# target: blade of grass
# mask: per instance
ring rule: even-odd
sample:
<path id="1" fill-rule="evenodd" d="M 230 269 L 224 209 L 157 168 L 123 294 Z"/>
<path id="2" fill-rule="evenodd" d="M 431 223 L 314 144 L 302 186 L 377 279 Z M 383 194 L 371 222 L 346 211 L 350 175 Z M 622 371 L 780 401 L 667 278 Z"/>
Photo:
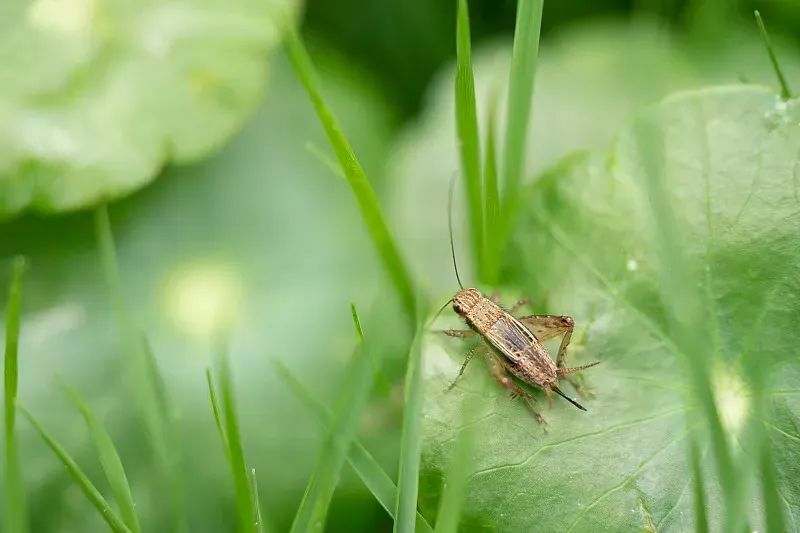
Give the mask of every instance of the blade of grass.
<path id="1" fill-rule="evenodd" d="M 224 416 L 224 426 L 228 444 L 228 459 L 234 483 L 235 499 L 237 511 L 238 530 L 242 532 L 251 532 L 256 519 L 248 473 L 245 461 L 240 429 L 237 416 L 233 386 L 228 358 L 227 349 L 221 349 L 218 358 L 220 382 L 220 392 L 222 412 Z"/>
<path id="2" fill-rule="evenodd" d="M 253 496 L 253 504 L 255 511 L 255 529 L 257 533 L 264 533 L 265 529 L 259 495 L 258 484 L 255 467 L 250 470 L 251 476 L 251 493 Z"/>
<path id="3" fill-rule="evenodd" d="M 727 524 L 737 523 L 747 507 L 734 503 L 738 498 L 736 470 L 714 398 L 710 377 L 711 358 L 707 354 L 713 354 L 707 334 L 704 329 L 706 316 L 714 311 L 705 309 L 697 297 L 697 288 L 706 286 L 697 280 L 687 262 L 689 258 L 680 245 L 688 240 L 680 234 L 669 199 L 670 195 L 666 189 L 663 171 L 664 146 L 663 133 L 652 121 L 642 119 L 637 128 L 636 135 L 644 169 L 643 175 L 644 185 L 654 221 L 653 228 L 658 238 L 652 239 L 660 262 L 661 298 L 666 308 L 673 338 L 683 355 L 683 362 L 687 367 L 692 391 L 707 420 L 716 462 L 717 471 L 725 502 Z M 739 529 L 726 527 L 726 530 L 738 531 Z"/>
<path id="4" fill-rule="evenodd" d="M 342 392 L 335 408 L 331 430 L 327 434 L 320 448 L 315 469 L 308 483 L 303 499 L 295 517 L 291 531 L 295 533 L 310 531 L 321 532 L 324 528 L 328 510 L 362 411 L 367 401 L 373 382 L 373 375 L 371 358 L 367 352 L 370 348 L 365 345 L 363 333 L 355 307 L 351 305 L 354 324 L 360 341 L 343 381 Z"/>
<path id="5" fill-rule="evenodd" d="M 474 437 L 473 427 L 469 423 L 472 418 L 477 397 L 473 395 L 466 395 L 462 403 L 462 428 L 458 433 L 446 475 L 435 528 L 436 533 L 454 533 L 458 530 L 470 472 Z"/>
<path id="6" fill-rule="evenodd" d="M 475 96 L 474 78 L 471 61 L 471 47 L 468 4 L 466 0 L 459 0 L 457 9 L 456 50 L 455 104 L 456 130 L 459 146 L 462 174 L 465 181 L 465 188 L 470 217 L 470 230 L 474 262 L 478 270 L 478 277 L 482 279 L 484 268 L 484 225 L 481 174 L 479 132 Z"/>
<path id="7" fill-rule="evenodd" d="M 322 97 L 313 64 L 304 45 L 293 28 L 287 27 L 285 33 L 285 48 L 294 69 L 310 98 L 346 178 L 355 196 L 368 231 L 378 254 L 402 302 L 410 324 L 415 323 L 417 312 L 415 290 L 411 277 L 385 221 L 377 197 L 351 147 L 331 111 Z"/>
<path id="8" fill-rule="evenodd" d="M 689 441 L 690 447 L 690 461 L 692 472 L 692 478 L 694 497 L 695 529 L 696 533 L 707 533 L 709 530 L 707 514 L 707 508 L 704 485 L 703 481 L 704 477 L 701 465 L 702 459 L 699 446 L 696 435 L 690 435 Z"/>
<path id="9" fill-rule="evenodd" d="M 357 440 L 353 440 L 347 455 L 347 461 L 376 499 L 393 519 L 395 516 L 395 506 L 397 491 L 395 484 L 365 447 Z M 276 372 L 293 392 L 301 402 L 318 420 L 329 432 L 333 426 L 333 413 L 320 402 L 314 398 L 308 390 L 291 372 L 281 361 L 273 358 L 272 362 Z M 423 516 L 417 511 L 416 531 L 423 533 L 429 533 L 434 531 Z"/>
<path id="10" fill-rule="evenodd" d="M 60 386 L 69 399 L 81 413 L 89 430 L 90 436 L 114 497 L 120 510 L 121 518 L 131 531 L 136 533 L 141 530 L 131 490 L 121 459 L 110 435 L 85 402 L 75 390 L 69 387 L 66 383 L 60 382 Z"/>
<path id="11" fill-rule="evenodd" d="M 503 193 L 503 223 L 499 246 L 504 242 L 515 214 L 520 188 L 529 121 L 531 112 L 535 73 L 536 69 L 543 7 L 543 0 L 518 0 L 516 20 L 509 80 L 503 159 L 504 188 Z"/>
<path id="12" fill-rule="evenodd" d="M 772 65 L 781 87 L 781 96 L 785 101 L 791 97 L 791 92 L 786 79 L 781 68 L 775 52 L 770 38 L 760 13 L 758 10 L 754 10 L 754 15 L 765 47 Z"/>
<path id="13" fill-rule="evenodd" d="M 491 243 L 498 235 L 500 220 L 500 207 L 499 188 L 497 170 L 495 137 L 496 109 L 497 98 L 494 94 L 490 104 L 485 140 L 484 185 L 485 215 L 485 239 L 484 248 L 485 254 L 484 263 L 485 267 L 484 274 L 486 283 L 497 284 L 500 266 L 500 250 L 493 247 Z"/>
<path id="14" fill-rule="evenodd" d="M 15 257 L 12 263 L 12 276 L 8 291 L 8 301 L 6 311 L 4 362 L 4 423 L 5 445 L 5 511 L 3 515 L 4 530 L 12 533 L 28 531 L 29 527 L 20 468 L 15 431 L 16 417 L 16 407 L 18 392 L 18 356 L 22 291 L 22 280 L 26 265 L 24 257 Z"/>
<path id="15" fill-rule="evenodd" d="M 424 330 L 420 325 L 417 329 L 411 348 L 407 365 L 404 393 L 405 403 L 402 430 L 399 466 L 398 487 L 395 511 L 394 533 L 413 533 L 415 524 L 417 504 L 419 473 L 422 443 L 422 423 L 423 389 L 421 362 L 421 339 Z"/>
<path id="16" fill-rule="evenodd" d="M 131 531 L 120 518 L 66 450 L 50 435 L 28 411 L 21 406 L 17 406 L 22 415 L 23 414 L 40 435 L 46 444 L 62 463 L 69 474 L 77 484 L 87 498 L 114 532 L 127 532 Z"/>
<path id="17" fill-rule="evenodd" d="M 213 381 L 213 377 L 209 368 L 206 368 L 206 377 L 212 410 L 216 425 L 226 457 L 230 456 L 229 446 L 223 425 L 221 411 L 217 397 L 216 388 Z"/>
<path id="18" fill-rule="evenodd" d="M 165 387 L 148 344 L 141 339 L 126 307 L 123 295 L 113 235 L 106 205 L 99 205 L 94 214 L 95 230 L 104 276 L 109 292 L 113 311 L 121 339 L 120 345 L 126 359 L 130 362 L 135 387 L 134 394 L 137 399 L 149 436 L 149 442 L 164 474 L 168 485 L 173 508 L 176 532 L 181 532 L 187 530 L 183 509 L 183 493 L 180 477 L 180 450 L 172 429 L 171 411 L 166 399 Z"/>
<path id="19" fill-rule="evenodd" d="M 775 471 L 775 467 L 770 444 L 767 443 L 761 447 L 762 496 L 764 503 L 767 526 L 768 533 L 777 533 L 788 531 L 784 518 L 781 498 L 777 488 L 777 481 Z"/>

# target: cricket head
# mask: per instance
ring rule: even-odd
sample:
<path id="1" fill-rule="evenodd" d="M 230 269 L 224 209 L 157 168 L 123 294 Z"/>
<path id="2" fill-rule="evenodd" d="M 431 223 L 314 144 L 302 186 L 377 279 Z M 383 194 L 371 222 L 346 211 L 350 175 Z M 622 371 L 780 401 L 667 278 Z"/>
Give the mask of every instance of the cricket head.
<path id="1" fill-rule="evenodd" d="M 483 298 L 480 292 L 474 288 L 460 289 L 452 299 L 453 310 L 462 317 L 465 317 Z"/>

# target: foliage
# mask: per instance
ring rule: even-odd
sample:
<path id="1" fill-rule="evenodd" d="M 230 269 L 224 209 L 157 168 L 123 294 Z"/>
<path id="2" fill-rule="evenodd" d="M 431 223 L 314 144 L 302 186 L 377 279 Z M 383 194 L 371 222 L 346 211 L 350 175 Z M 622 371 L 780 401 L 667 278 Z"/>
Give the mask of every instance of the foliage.
<path id="1" fill-rule="evenodd" d="M 265 80 L 264 58 L 280 39 L 277 22 L 298 8 L 295 0 L 180 2 L 153 0 L 141 2 L 78 0 L 12 0 L 0 10 L 0 192 L 0 217 L 6 218 L 27 209 L 46 212 L 70 210 L 124 196 L 154 180 L 166 163 L 195 161 L 222 145 L 252 112 L 261 97 Z"/>

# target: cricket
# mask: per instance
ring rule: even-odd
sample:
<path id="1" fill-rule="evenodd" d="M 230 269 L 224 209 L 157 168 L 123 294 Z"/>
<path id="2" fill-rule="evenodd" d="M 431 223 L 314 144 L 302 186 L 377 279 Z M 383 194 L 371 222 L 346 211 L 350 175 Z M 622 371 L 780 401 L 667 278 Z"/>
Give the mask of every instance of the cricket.
<path id="1" fill-rule="evenodd" d="M 453 310 L 464 320 L 470 329 L 462 330 L 442 330 L 445 335 L 463 339 L 478 338 L 478 343 L 468 352 L 456 377 L 447 389 L 451 391 L 476 353 L 480 352 L 486 357 L 492 377 L 503 387 L 509 390 L 511 397 L 522 399 L 537 421 L 546 429 L 546 420 L 534 406 L 535 398 L 518 384 L 509 374 L 524 382 L 545 392 L 550 405 L 553 391 L 581 410 L 586 411 L 585 407 L 562 392 L 558 385 L 559 378 L 564 378 L 573 385 L 581 395 L 584 391 L 583 385 L 570 375 L 599 364 L 599 361 L 575 367 L 566 367 L 567 350 L 576 323 L 570 316 L 548 315 L 529 315 L 518 318 L 513 315 L 528 302 L 524 298 L 507 311 L 499 305 L 497 297 L 485 298 L 477 288 L 464 288 L 459 275 L 453 239 L 452 215 L 454 180 L 450 184 L 448 215 L 451 253 L 455 275 L 460 289 L 439 311 L 451 303 Z M 562 337 L 555 362 L 541 343 L 558 337 Z"/>

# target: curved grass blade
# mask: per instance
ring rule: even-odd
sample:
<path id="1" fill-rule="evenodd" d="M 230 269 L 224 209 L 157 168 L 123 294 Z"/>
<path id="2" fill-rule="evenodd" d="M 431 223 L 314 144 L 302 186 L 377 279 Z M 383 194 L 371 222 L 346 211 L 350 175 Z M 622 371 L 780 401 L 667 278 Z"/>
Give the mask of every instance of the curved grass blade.
<path id="1" fill-rule="evenodd" d="M 737 479 L 736 469 L 713 395 L 710 377 L 710 358 L 703 355 L 713 353 L 704 330 L 705 318 L 710 312 L 698 301 L 696 287 L 701 285 L 692 273 L 681 245 L 687 239 L 681 235 L 676 222 L 663 175 L 663 133 L 656 125 L 643 120 L 636 132 L 644 168 L 643 177 L 650 204 L 657 238 L 654 242 L 660 263 L 661 297 L 668 314 L 668 319 L 683 360 L 687 366 L 692 392 L 706 418 L 710 431 L 718 475 L 727 510 L 726 517 L 728 525 L 740 522 L 746 507 L 738 504 Z M 739 531 L 738 527 L 725 527 L 730 530 Z"/>
<path id="2" fill-rule="evenodd" d="M 484 249 L 484 224 L 481 173 L 479 130 L 475 97 L 474 78 L 471 61 L 471 48 L 468 5 L 466 0 L 459 0 L 457 9 L 456 48 L 455 106 L 456 130 L 459 146 L 462 174 L 465 181 L 465 187 L 470 217 L 470 230 L 474 262 L 478 269 L 479 279 L 483 276 L 485 256 Z"/>
<path id="3" fill-rule="evenodd" d="M 397 495 L 397 489 L 393 481 L 369 452 L 358 440 L 353 440 L 347 455 L 347 461 L 376 499 L 393 519 L 395 515 L 395 507 Z M 314 414 L 320 423 L 329 431 L 333 428 L 333 413 L 320 402 L 315 399 L 308 390 L 291 372 L 281 361 L 273 358 L 272 362 L 276 372 L 293 392 L 305 407 Z M 416 522 L 416 532 L 431 533 L 433 530 L 423 516 L 417 511 Z"/>
<path id="4" fill-rule="evenodd" d="M 348 182 L 356 198 L 363 218 L 374 245 L 402 302 L 410 323 L 414 324 L 417 314 L 416 297 L 412 280 L 383 216 L 378 199 L 352 149 L 331 111 L 322 97 L 313 64 L 305 47 L 294 29 L 287 26 L 285 34 L 285 45 L 287 53 L 295 71 L 307 92 Z"/>
<path id="5" fill-rule="evenodd" d="M 121 340 L 120 345 L 126 360 L 130 361 L 136 396 L 149 436 L 149 442 L 168 484 L 175 522 L 175 531 L 180 533 L 187 530 L 183 509 L 183 490 L 181 482 L 181 452 L 172 428 L 171 410 L 166 398 L 165 388 L 150 348 L 134 326 L 124 300 L 115 246 L 106 205 L 101 205 L 96 208 L 94 215 L 95 230 L 102 266 Z"/>
<path id="6" fill-rule="evenodd" d="M 767 530 L 770 533 L 778 533 L 789 530 L 784 519 L 781 498 L 778 491 L 774 460 L 772 456 L 772 451 L 770 447 L 770 443 L 765 443 L 762 447 L 761 455 L 762 491 L 762 497 L 764 502 Z"/>
<path id="7" fill-rule="evenodd" d="M 395 509 L 394 533 L 413 533 L 416 519 L 419 473 L 422 443 L 422 422 L 423 390 L 421 362 L 421 337 L 423 333 L 423 327 L 418 327 L 411 348 L 407 365 L 404 394 L 405 398 L 405 405 L 402 430 L 399 466 L 398 488 Z"/>
<path id="8" fill-rule="evenodd" d="M 485 281 L 495 285 L 498 281 L 501 254 L 499 248 L 495 248 L 492 243 L 498 234 L 500 221 L 500 202 L 497 169 L 495 133 L 497 97 L 493 97 L 491 101 L 485 134 L 485 155 L 483 176 L 485 209 L 484 262 L 485 268 L 484 273 Z"/>
<path id="9" fill-rule="evenodd" d="M 463 504 L 466 494 L 467 485 L 471 464 L 470 460 L 473 452 L 474 433 L 473 428 L 469 423 L 472 418 L 477 397 L 473 395 L 464 396 L 462 415 L 462 428 L 457 435 L 452 457 L 445 476 L 445 485 L 440 499 L 440 503 L 435 529 L 436 533 L 457 533 L 462 512 Z"/>
<path id="10" fill-rule="evenodd" d="M 253 496 L 253 504 L 255 511 L 255 529 L 256 533 L 265 533 L 265 526 L 263 522 L 263 518 L 258 489 L 258 485 L 255 467 L 250 470 L 251 476 L 251 493 Z"/>
<path id="11" fill-rule="evenodd" d="M 224 430 L 221 412 L 216 392 L 216 388 L 213 381 L 213 377 L 209 368 L 206 368 L 206 377 L 212 410 L 216 425 L 226 457 L 230 456 L 228 440 Z"/>
<path id="12" fill-rule="evenodd" d="M 15 257 L 12 264 L 12 276 L 8 292 L 8 301 L 6 312 L 4 363 L 4 423 L 5 445 L 5 510 L 2 521 L 5 531 L 23 533 L 29 529 L 26 505 L 17 450 L 17 444 L 15 432 L 16 414 L 16 406 L 18 391 L 18 355 L 22 293 L 22 280 L 26 265 L 24 257 Z"/>
<path id="13" fill-rule="evenodd" d="M 310 479 L 291 528 L 292 533 L 310 531 L 321 532 L 324 528 L 328 510 L 348 451 L 350 447 L 363 408 L 367 401 L 373 382 L 373 371 L 371 358 L 367 352 L 359 319 L 354 306 L 351 306 L 355 327 L 360 339 L 360 346 L 356 349 L 343 381 L 341 393 L 334 411 L 331 428 L 322 443 L 317 458 L 315 469 Z"/>
<path id="14" fill-rule="evenodd" d="M 113 509 L 69 454 L 39 423 L 23 406 L 18 406 L 19 411 L 26 417 L 40 435 L 44 441 L 62 463 L 67 471 L 80 488 L 91 504 L 95 507 L 112 531 L 122 533 L 130 533 L 131 531 Z"/>
<path id="15" fill-rule="evenodd" d="M 518 0 L 508 91 L 503 159 L 504 190 L 503 195 L 503 222 L 500 242 L 504 242 L 515 214 L 520 188 L 529 120 L 531 112 L 535 73 L 536 69 L 543 7 L 543 0 Z"/>
<path id="16" fill-rule="evenodd" d="M 224 427 L 227 440 L 228 458 L 234 483 L 235 497 L 237 512 L 238 529 L 242 532 L 251 532 L 256 521 L 256 517 L 250 483 L 248 479 L 248 471 L 245 461 L 236 409 L 234 393 L 227 352 L 222 351 L 219 356 L 220 392 L 222 412 L 224 413 Z"/>
<path id="17" fill-rule="evenodd" d="M 141 530 L 130 486 L 120 457 L 111 437 L 103 425 L 97 418 L 77 392 L 61 381 L 60 385 L 66 395 L 81 413 L 89 430 L 90 436 L 114 497 L 120 510 L 121 518 L 131 531 L 137 533 Z"/>
<path id="18" fill-rule="evenodd" d="M 754 10 L 754 15 L 763 41 L 781 88 L 781 97 L 785 100 L 791 99 L 791 92 L 778 60 L 771 41 L 760 13 L 758 10 Z"/>

